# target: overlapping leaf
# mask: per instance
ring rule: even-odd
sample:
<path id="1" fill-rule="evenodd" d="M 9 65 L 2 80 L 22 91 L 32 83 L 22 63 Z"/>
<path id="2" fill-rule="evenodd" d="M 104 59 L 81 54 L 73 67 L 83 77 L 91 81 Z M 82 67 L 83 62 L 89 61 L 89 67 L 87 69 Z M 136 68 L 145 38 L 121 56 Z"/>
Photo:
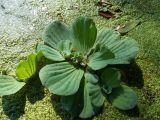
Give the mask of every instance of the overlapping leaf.
<path id="1" fill-rule="evenodd" d="M 73 36 L 72 38 L 72 33 L 71 31 L 66 25 L 59 21 L 54 21 L 54 22 L 48 25 L 45 30 L 43 34 L 42 39 L 44 40 L 45 44 L 46 44 L 52 47 L 52 48 L 56 48 L 59 46 L 57 46 L 60 41 L 71 40 L 72 40 Z"/>
<path id="2" fill-rule="evenodd" d="M 48 45 L 40 44 L 37 46 L 37 51 L 42 51 L 44 56 L 49 59 L 55 61 L 61 61 L 65 60 L 61 53 L 57 50 L 47 46 Z"/>
<path id="3" fill-rule="evenodd" d="M 131 109 L 135 107 L 137 103 L 137 96 L 135 92 L 130 88 L 124 85 L 121 86 L 113 89 L 113 90 L 111 94 L 109 94 L 109 99 L 113 106 L 118 108 L 122 110 L 127 110 Z"/>
<path id="4" fill-rule="evenodd" d="M 21 89 L 25 84 L 25 82 L 19 82 L 15 79 L 13 77 L 4 75 L 0 75 L 0 96 L 6 95 L 10 95 L 15 93 Z"/>
<path id="5" fill-rule="evenodd" d="M 120 39 L 120 35 L 116 32 L 110 29 L 102 29 L 98 34 L 96 42 L 96 44 L 100 44 L 104 45 L 114 54 L 115 58 L 111 60 L 110 60 L 109 64 L 128 64 L 132 58 L 133 59 L 134 59 L 137 53 L 139 48 L 138 49 L 138 45 L 136 41 L 130 38 L 125 38 L 122 40 Z"/>
<path id="6" fill-rule="evenodd" d="M 79 88 L 76 94 L 67 96 L 62 96 L 61 99 L 61 103 L 62 107 L 73 115 L 75 116 L 79 116 L 79 115 L 81 112 L 83 108 L 84 103 L 83 98 L 84 100 L 83 96 L 84 98 L 83 94 L 84 88 L 84 81 L 82 80 Z"/>
<path id="7" fill-rule="evenodd" d="M 99 51 L 94 53 L 89 57 L 89 61 L 88 66 L 92 68 L 94 70 L 98 70 L 103 68 L 109 64 L 110 64 L 112 60 L 113 60 L 115 56 L 114 55 L 110 50 L 105 47 L 102 47 L 104 48 Z"/>
<path id="8" fill-rule="evenodd" d="M 96 108 L 97 108 L 102 106 L 104 102 L 104 96 L 102 94 L 100 86 L 96 83 L 95 83 L 95 79 L 97 79 L 97 77 L 94 77 L 96 76 L 90 73 L 87 73 L 87 75 L 85 75 L 85 79 L 84 92 L 84 106 L 82 111 L 80 115 L 78 115 L 82 118 L 88 118 L 92 116 L 97 113 Z M 90 79 L 93 78 L 93 80 Z M 94 81 L 94 82 L 90 82 L 93 81 Z M 98 83 L 98 80 L 97 81 Z"/>
<path id="9" fill-rule="evenodd" d="M 121 76 L 120 71 L 114 68 L 107 68 L 103 70 L 101 77 L 101 82 L 107 87 L 115 88 L 120 86 L 121 78 Z"/>
<path id="10" fill-rule="evenodd" d="M 67 62 L 60 62 L 62 63 L 58 63 L 47 65 L 41 69 L 40 74 L 39 74 L 42 84 L 49 89 L 49 91 L 55 94 L 60 95 L 64 95 L 64 96 L 68 95 L 72 95 L 76 93 L 78 91 L 81 79 L 82 79 L 84 71 L 75 67 L 69 63 Z"/>

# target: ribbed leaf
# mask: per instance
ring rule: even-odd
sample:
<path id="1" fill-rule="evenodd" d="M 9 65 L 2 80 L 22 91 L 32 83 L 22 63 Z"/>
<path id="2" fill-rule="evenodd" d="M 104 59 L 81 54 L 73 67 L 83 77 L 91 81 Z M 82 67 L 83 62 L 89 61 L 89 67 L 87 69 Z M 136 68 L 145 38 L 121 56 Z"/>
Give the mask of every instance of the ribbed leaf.
<path id="1" fill-rule="evenodd" d="M 92 105 L 90 96 L 89 95 L 89 91 L 86 85 L 84 87 L 84 106 L 82 111 L 79 116 L 82 118 L 88 118 L 94 115 L 95 113 L 94 114 L 94 109 Z"/>
<path id="2" fill-rule="evenodd" d="M 82 111 L 80 115 L 81 118 L 88 118 L 95 114 L 96 114 L 97 111 L 96 110 L 97 108 L 102 106 L 104 102 L 104 98 L 105 99 L 101 91 L 101 89 L 99 85 L 95 82 L 96 80 L 98 83 L 98 79 L 94 74 L 88 73 L 85 75 L 85 79 L 84 94 L 84 106 Z M 94 79 L 92 80 L 91 81 L 91 78 Z M 94 81 L 94 82 L 95 83 L 91 82 Z"/>
<path id="3" fill-rule="evenodd" d="M 38 44 L 37 49 L 37 51 L 42 51 L 44 56 L 49 59 L 55 61 L 61 61 L 65 60 L 61 53 L 57 50 L 47 46 L 47 45 L 42 44 Z"/>
<path id="4" fill-rule="evenodd" d="M 99 44 L 104 45 L 113 53 L 114 53 L 115 58 L 111 60 L 109 64 L 128 64 L 132 58 L 133 59 L 134 59 L 138 51 L 139 50 L 138 45 L 136 41 L 130 38 L 125 38 L 122 40 L 120 39 L 120 35 L 116 32 L 110 29 L 102 29 L 98 34 L 97 41 L 96 39 L 96 44 Z"/>
<path id="5" fill-rule="evenodd" d="M 117 88 L 114 88 L 111 94 L 109 94 L 109 99 L 113 106 L 118 108 L 122 110 L 127 110 L 131 109 L 135 107 L 137 103 L 137 96 L 135 92 L 130 88 L 124 85 L 121 86 Z"/>
<path id="6" fill-rule="evenodd" d="M 98 82 L 98 76 L 95 74 L 93 74 L 88 71 L 85 73 L 85 77 L 87 81 L 87 82 L 96 83 Z"/>
<path id="7" fill-rule="evenodd" d="M 83 79 L 80 85 L 79 89 L 76 94 L 68 96 L 62 96 L 61 99 L 61 103 L 62 107 L 74 116 L 79 116 L 79 115 L 81 112 L 82 111 L 84 102 L 83 99 L 84 95 L 83 97 L 84 86 L 84 82 Z"/>
<path id="8" fill-rule="evenodd" d="M 92 19 L 91 19 L 87 17 L 81 17 L 77 18 L 73 24 L 73 36 L 74 34 L 73 48 L 74 48 L 79 52 L 83 54 L 87 53 L 88 52 L 90 48 L 92 48 L 94 44 L 96 39 L 97 31 L 95 24 Z"/>
<path id="9" fill-rule="evenodd" d="M 19 82 L 15 79 L 13 77 L 4 75 L 0 75 L 0 96 L 9 95 L 13 94 L 20 90 L 25 84 L 25 82 Z"/>
<path id="10" fill-rule="evenodd" d="M 97 44 L 109 45 L 117 41 L 118 40 L 120 40 L 120 34 L 117 32 L 111 29 L 107 29 L 105 28 L 99 31 L 97 36 L 96 43 Z"/>
<path id="11" fill-rule="evenodd" d="M 28 57 L 28 59 L 19 63 L 16 69 L 16 74 L 18 78 L 24 81 L 30 78 L 35 75 L 37 68 L 37 61 L 36 54 L 30 54 Z"/>
<path id="12" fill-rule="evenodd" d="M 70 54 L 71 50 L 71 41 L 69 40 L 65 40 L 67 41 L 60 41 L 58 44 L 58 46 L 59 50 L 63 52 L 63 53 Z"/>
<path id="13" fill-rule="evenodd" d="M 61 41 L 68 40 L 72 40 L 72 35 L 70 29 L 64 24 L 59 21 L 56 21 L 48 25 L 43 34 L 42 39 L 44 40 L 45 44 L 46 44 L 52 47 L 53 48 L 57 48 L 57 44 Z"/>
<path id="14" fill-rule="evenodd" d="M 101 89 L 99 85 L 98 84 L 94 84 L 89 82 L 87 84 L 87 88 L 89 92 L 89 94 L 92 104 L 96 107 L 101 107 L 103 105 L 105 97 L 104 99 L 104 97 L 101 91 Z"/>
<path id="15" fill-rule="evenodd" d="M 94 70 L 98 70 L 103 68 L 109 64 L 110 64 L 110 63 L 114 58 L 115 57 L 113 53 L 108 49 L 104 47 L 102 48 L 104 49 L 102 49 L 98 52 L 93 53 L 89 58 L 89 61 L 88 66 L 92 68 Z"/>
<path id="16" fill-rule="evenodd" d="M 43 85 L 49 89 L 49 91 L 53 93 L 58 95 L 62 95 L 66 96 L 67 95 L 71 95 L 75 94 L 78 90 L 80 83 L 81 80 L 83 76 L 84 72 L 84 71 L 75 67 L 69 63 L 67 62 L 60 62 L 62 63 L 58 63 L 47 65 L 41 69 L 40 74 L 40 78 Z"/>

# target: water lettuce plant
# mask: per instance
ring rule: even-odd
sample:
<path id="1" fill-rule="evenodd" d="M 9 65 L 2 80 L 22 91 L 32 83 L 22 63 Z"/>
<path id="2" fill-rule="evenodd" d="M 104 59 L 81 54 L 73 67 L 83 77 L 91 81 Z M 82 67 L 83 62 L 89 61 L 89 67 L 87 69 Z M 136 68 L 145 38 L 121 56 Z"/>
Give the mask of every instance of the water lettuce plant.
<path id="1" fill-rule="evenodd" d="M 61 103 L 64 109 L 82 118 L 88 118 L 94 115 L 99 111 L 102 106 L 104 102 L 105 98 L 114 106 L 122 110 L 126 110 L 131 109 L 137 104 L 137 96 L 135 92 L 130 88 L 123 84 L 121 80 L 121 71 L 113 67 L 113 65 L 124 64 L 129 64 L 135 57 L 138 51 L 138 45 L 136 41 L 131 38 L 121 38 L 120 34 L 111 29 L 106 28 L 101 30 L 97 33 L 97 29 L 93 20 L 87 17 L 78 17 L 73 23 L 71 27 L 69 27 L 60 21 L 56 21 L 50 24 L 44 31 L 43 36 L 44 44 L 39 44 L 37 47 L 37 51 L 42 51 L 43 55 L 54 62 L 45 66 L 40 70 L 39 76 L 42 83 L 51 93 L 61 96 Z"/>
<path id="2" fill-rule="evenodd" d="M 121 38 L 119 33 L 111 29 L 106 28 L 101 30 L 97 33 L 97 29 L 95 24 L 91 18 L 85 17 L 78 17 L 73 23 L 71 27 L 69 27 L 63 23 L 59 21 L 55 21 L 48 25 L 45 30 L 42 37 L 44 43 L 39 43 L 36 48 L 36 53 L 29 55 L 27 60 L 20 62 L 16 70 L 16 75 L 17 79 L 10 76 L 4 75 L 0 75 L 0 96 L 9 95 L 14 94 L 32 80 L 37 79 L 37 75 L 40 78 L 42 85 L 46 87 L 50 92 L 56 95 L 60 96 L 60 102 L 63 108 L 72 114 L 81 118 L 87 118 L 91 117 L 99 112 L 102 107 L 106 98 L 114 107 L 123 110 L 127 110 L 131 109 L 135 107 L 137 103 L 137 96 L 135 92 L 129 87 L 122 82 L 121 77 L 121 71 L 115 67 L 115 65 L 124 64 L 129 64 L 131 60 L 135 59 L 136 55 L 138 51 L 138 45 L 136 41 L 131 38 L 125 37 Z M 51 62 L 43 62 L 43 57 Z"/>

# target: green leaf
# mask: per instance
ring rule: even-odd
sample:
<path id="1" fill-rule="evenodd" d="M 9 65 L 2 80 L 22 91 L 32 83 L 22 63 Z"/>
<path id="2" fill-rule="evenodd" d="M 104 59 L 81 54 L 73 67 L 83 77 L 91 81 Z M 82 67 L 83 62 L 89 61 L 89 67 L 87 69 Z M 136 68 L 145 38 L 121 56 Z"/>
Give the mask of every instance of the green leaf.
<path id="1" fill-rule="evenodd" d="M 98 84 L 94 84 L 89 82 L 87 84 L 87 88 L 89 92 L 89 94 L 92 104 L 96 107 L 101 107 L 103 104 L 105 99 L 101 91 L 101 89 L 99 85 Z"/>
<path id="2" fill-rule="evenodd" d="M 16 74 L 19 79 L 24 81 L 32 77 L 36 74 L 37 67 L 37 63 L 36 54 L 30 54 L 28 57 L 28 59 L 19 63 L 16 69 Z"/>
<path id="3" fill-rule="evenodd" d="M 140 21 L 138 20 L 133 20 L 135 21 L 131 20 L 133 21 L 127 22 L 123 27 L 119 27 L 121 28 L 117 30 L 119 33 L 123 34 L 127 33 L 133 29 L 138 25 L 139 25 Z"/>
<path id="4" fill-rule="evenodd" d="M 13 94 L 20 90 L 25 84 L 25 82 L 19 82 L 15 79 L 13 77 L 4 75 L 0 75 L 0 96 L 9 95 Z"/>
<path id="5" fill-rule="evenodd" d="M 89 50 L 90 49 L 92 48 L 94 44 L 96 39 L 97 31 L 95 24 L 92 19 L 91 19 L 87 17 L 81 17 L 77 18 L 73 24 L 72 28 L 73 28 L 74 41 L 73 42 L 73 48 L 74 48 L 78 51 L 83 54 L 86 54 Z"/>
<path id="6" fill-rule="evenodd" d="M 105 28 L 101 29 L 98 33 L 96 41 L 96 45 L 99 44 L 106 45 L 106 46 L 111 44 L 117 41 L 118 40 L 120 40 L 120 34 L 117 32 L 111 29 L 108 29 Z"/>
<path id="7" fill-rule="evenodd" d="M 89 58 L 89 61 L 88 66 L 94 70 L 98 70 L 103 68 L 108 65 L 115 56 L 114 55 L 110 50 L 104 47 L 102 48 L 104 49 L 102 49 L 98 52 L 93 53 Z"/>
<path id="8" fill-rule="evenodd" d="M 80 83 L 81 80 L 83 76 L 84 72 L 82 69 L 79 69 L 70 64 L 71 63 L 65 62 L 60 62 L 62 63 L 58 63 L 47 65 L 41 69 L 40 74 L 39 74 L 42 84 L 49 89 L 49 91 L 53 93 L 58 95 L 62 95 L 66 96 L 67 95 L 71 95 L 75 94 L 78 90 Z"/>
<path id="9" fill-rule="evenodd" d="M 88 118 L 94 115 L 95 113 L 94 114 L 94 109 L 91 102 L 91 98 L 90 98 L 88 89 L 86 85 L 84 87 L 84 106 L 82 111 L 79 116 L 82 118 Z"/>
<path id="10" fill-rule="evenodd" d="M 68 55 L 71 54 L 71 41 L 67 40 L 65 41 L 60 41 L 58 44 L 58 46 L 59 50 Z"/>
<path id="11" fill-rule="evenodd" d="M 120 86 L 121 78 L 121 74 L 119 70 L 117 69 L 111 68 L 107 68 L 105 69 L 104 69 L 101 75 L 101 81 L 104 86 L 107 87 L 115 88 Z"/>
<path id="12" fill-rule="evenodd" d="M 36 55 L 36 59 L 37 63 L 40 63 L 42 60 L 44 56 L 42 52 L 43 51 L 37 51 Z"/>
<path id="13" fill-rule="evenodd" d="M 85 79 L 84 94 L 84 106 L 82 111 L 80 115 L 81 118 L 88 118 L 94 115 L 94 113 L 95 115 L 97 111 L 96 109 L 102 106 L 104 102 L 104 98 L 105 99 L 101 91 L 101 90 L 100 86 L 96 83 L 95 82 L 93 83 L 88 81 L 95 81 L 95 79 L 97 79 L 96 81 L 98 82 L 98 78 L 94 76 L 96 75 L 90 73 L 90 75 L 88 72 L 86 76 L 85 74 Z M 92 78 L 93 80 L 90 79 Z"/>
<path id="14" fill-rule="evenodd" d="M 61 104 L 64 109 L 70 113 L 75 116 L 79 116 L 79 115 L 81 112 L 82 111 L 84 102 L 83 99 L 84 95 L 83 97 L 84 85 L 84 81 L 82 81 L 78 90 L 74 95 L 66 96 L 62 96 L 61 99 Z"/>
<path id="15" fill-rule="evenodd" d="M 127 110 L 131 109 L 135 107 L 137 103 L 137 96 L 135 92 L 130 88 L 124 85 L 121 86 L 117 88 L 114 88 L 111 94 L 110 93 L 108 97 L 109 99 L 109 100 L 112 104 L 113 106 L 122 110 Z"/>
<path id="16" fill-rule="evenodd" d="M 61 61 L 66 60 L 64 58 L 58 50 L 52 48 L 47 46 L 47 45 L 42 44 L 38 44 L 37 49 L 37 51 L 42 51 L 44 56 L 48 59 L 50 60 L 57 61 Z"/>
<path id="17" fill-rule="evenodd" d="M 98 81 L 98 76 L 95 74 L 91 74 L 91 73 L 87 71 L 84 76 L 86 76 L 84 77 L 88 79 L 85 79 L 89 82 L 93 83 L 97 83 Z"/>
<path id="18" fill-rule="evenodd" d="M 110 64 L 127 64 L 131 61 L 130 60 L 135 58 L 138 51 L 139 50 L 137 42 L 131 38 L 124 38 L 122 41 L 120 38 L 120 34 L 119 34 L 116 32 L 110 29 L 102 29 L 98 34 L 97 41 L 96 39 L 96 44 L 104 45 L 114 54 L 115 58 L 111 60 L 109 60 L 111 61 L 107 63 Z"/>
<path id="19" fill-rule="evenodd" d="M 61 41 L 68 40 L 72 40 L 72 34 L 70 29 L 64 24 L 59 21 L 55 21 L 48 25 L 43 34 L 42 39 L 44 40 L 45 44 L 46 44 L 52 47 L 53 48 L 57 48 L 57 44 Z"/>

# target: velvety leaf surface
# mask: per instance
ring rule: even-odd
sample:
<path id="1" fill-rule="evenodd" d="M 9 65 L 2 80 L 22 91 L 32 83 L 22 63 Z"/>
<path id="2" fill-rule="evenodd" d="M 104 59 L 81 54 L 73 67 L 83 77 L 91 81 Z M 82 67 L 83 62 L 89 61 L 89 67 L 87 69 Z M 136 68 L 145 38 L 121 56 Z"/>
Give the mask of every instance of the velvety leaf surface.
<path id="1" fill-rule="evenodd" d="M 95 74 L 93 74 L 88 71 L 86 71 L 85 76 L 85 77 L 87 81 L 87 82 L 96 83 L 98 82 L 98 76 Z"/>
<path id="2" fill-rule="evenodd" d="M 135 92 L 130 88 L 124 85 L 121 86 L 117 88 L 114 88 L 111 94 L 109 94 L 109 99 L 113 106 L 118 108 L 122 110 L 127 110 L 131 109 L 135 107 L 137 103 L 137 96 Z"/>
<path id="3" fill-rule="evenodd" d="M 86 85 L 84 87 L 84 106 L 82 111 L 79 116 L 82 118 L 88 118 L 94 115 L 95 113 L 94 114 L 94 109 L 92 105 L 90 96 L 89 95 L 89 91 Z"/>
<path id="4" fill-rule="evenodd" d="M 35 75 L 37 66 L 37 61 L 36 54 L 30 54 L 28 57 L 28 59 L 19 63 L 16 69 L 16 74 L 18 78 L 22 80 L 26 80 L 30 78 L 34 75 Z"/>
<path id="5" fill-rule="evenodd" d="M 92 104 L 96 107 L 101 107 L 103 105 L 105 97 L 104 99 L 104 97 L 101 91 L 101 89 L 99 85 L 97 84 L 95 84 L 88 82 L 86 88 L 87 86 L 88 92 L 89 90 L 89 94 Z"/>
<path id="6" fill-rule="evenodd" d="M 87 53 L 88 52 L 90 48 L 92 48 L 94 44 L 96 39 L 97 31 L 95 24 L 92 19 L 91 19 L 87 17 L 81 17 L 77 18 L 73 24 L 72 28 L 73 28 L 74 41 L 73 42 L 73 48 L 74 48 L 79 52 L 83 54 Z"/>
<path id="7" fill-rule="evenodd" d="M 89 61 L 88 66 L 92 68 L 94 70 L 98 70 L 103 68 L 109 64 L 110 64 L 114 57 L 115 57 L 113 53 L 108 49 L 104 47 L 102 48 L 104 49 L 102 49 L 98 52 L 93 53 L 89 58 Z"/>
<path id="8" fill-rule="evenodd" d="M 80 115 L 81 118 L 88 118 L 95 114 L 96 114 L 97 111 L 96 110 L 97 107 L 101 107 L 103 105 L 105 97 L 104 99 L 104 97 L 101 91 L 101 89 L 97 83 L 95 81 L 97 81 L 98 83 L 98 78 L 94 76 L 96 75 L 90 73 L 90 75 L 88 72 L 86 76 L 85 74 L 85 79 L 84 94 L 84 106 L 82 111 Z M 93 83 L 88 81 L 93 81 L 95 82 Z M 93 80 L 91 80 L 92 78 Z M 97 79 L 97 80 L 96 80 L 94 79 Z"/>
<path id="9" fill-rule="evenodd" d="M 44 40 L 45 44 L 46 44 L 52 47 L 53 48 L 57 48 L 57 44 L 61 41 L 68 40 L 72 40 L 72 34 L 70 30 L 66 25 L 59 21 L 56 21 L 47 26 L 43 34 L 42 39 Z"/>
<path id="10" fill-rule="evenodd" d="M 58 49 L 67 55 L 71 54 L 71 41 L 69 40 L 65 40 L 67 41 L 60 41 L 58 44 Z"/>
<path id="11" fill-rule="evenodd" d="M 44 56 L 49 59 L 55 61 L 61 61 L 65 60 L 61 53 L 57 50 L 47 46 L 48 45 L 40 44 L 37 46 L 37 51 L 42 51 Z"/>
<path id="12" fill-rule="evenodd" d="M 63 96 L 75 94 L 78 90 L 80 83 L 81 80 L 83 76 L 84 72 L 82 69 L 79 69 L 70 64 L 71 63 L 65 62 L 60 62 L 62 63 L 58 63 L 47 65 L 41 69 L 40 74 L 39 74 L 42 84 L 49 89 L 49 91 L 55 94 L 60 95 L 65 95 Z"/>
<path id="13" fill-rule="evenodd" d="M 13 77 L 4 75 L 0 75 L 0 96 L 6 95 L 10 95 L 15 93 L 21 89 L 25 84 L 25 82 L 19 82 L 15 79 Z"/>
<path id="14" fill-rule="evenodd" d="M 106 46 L 112 53 L 114 53 L 115 58 L 111 60 L 109 64 L 127 64 L 131 61 L 130 60 L 135 58 L 138 51 L 139 50 L 137 42 L 131 38 L 125 38 L 122 40 L 120 39 L 120 35 L 116 32 L 110 29 L 102 29 L 98 34 L 98 36 L 96 42 L 97 44 L 101 44 Z"/>
<path id="15" fill-rule="evenodd" d="M 81 112 L 82 111 L 84 102 L 83 99 L 84 95 L 83 97 L 84 86 L 84 82 L 82 81 L 78 90 L 74 95 L 64 96 L 61 97 L 61 103 L 62 107 L 74 116 L 79 116 L 79 115 Z"/>

